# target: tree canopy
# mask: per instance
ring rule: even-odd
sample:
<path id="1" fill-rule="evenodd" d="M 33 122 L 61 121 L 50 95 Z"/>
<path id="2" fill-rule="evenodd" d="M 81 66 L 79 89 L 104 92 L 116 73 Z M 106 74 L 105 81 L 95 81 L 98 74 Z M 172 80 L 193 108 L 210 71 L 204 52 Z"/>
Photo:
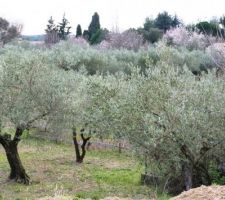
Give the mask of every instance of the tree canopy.
<path id="1" fill-rule="evenodd" d="M 22 30 L 22 26 L 20 25 L 10 25 L 10 23 L 5 19 L 1 17 L 0 18 L 0 42 L 4 43 L 3 44 L 3 45 L 9 42 L 13 39 L 18 37 L 19 36 L 20 36 Z"/>

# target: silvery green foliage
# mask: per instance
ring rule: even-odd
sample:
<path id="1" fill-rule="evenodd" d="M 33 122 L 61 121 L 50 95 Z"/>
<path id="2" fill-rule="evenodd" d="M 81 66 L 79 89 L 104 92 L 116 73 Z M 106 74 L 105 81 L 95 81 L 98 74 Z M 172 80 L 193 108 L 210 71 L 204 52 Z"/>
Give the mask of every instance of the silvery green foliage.
<path id="1" fill-rule="evenodd" d="M 149 67 L 148 74 L 144 76 L 139 73 L 139 70 L 134 68 L 130 76 L 125 75 L 109 76 L 96 79 L 91 84 L 92 97 L 91 104 L 91 108 L 88 115 L 92 121 L 90 122 L 102 133 L 108 134 L 112 133 L 123 137 L 129 140 L 140 156 L 146 156 L 152 170 L 168 177 L 180 174 L 182 161 L 190 162 L 181 151 L 182 145 L 186 145 L 192 153 L 194 158 L 194 162 L 199 162 L 206 161 L 206 169 L 208 166 L 209 161 L 213 162 L 223 156 L 225 148 L 223 142 L 224 140 L 225 122 L 223 106 L 225 102 L 224 84 L 222 80 L 216 79 L 214 74 L 210 73 L 202 76 L 200 81 L 196 81 L 195 77 L 184 67 L 182 71 L 181 69 L 162 63 L 161 64 Z M 204 155 L 201 154 L 204 147 L 208 148 Z"/>
<path id="2" fill-rule="evenodd" d="M 120 94 L 122 85 L 123 85 L 124 79 L 125 77 L 127 77 L 122 74 L 116 74 L 118 75 L 96 76 L 92 77 L 89 81 L 87 87 L 87 91 L 89 98 L 89 103 L 87 107 L 87 113 L 85 113 L 86 121 L 96 130 L 98 134 L 101 134 L 101 136 L 105 135 L 105 136 L 117 134 L 117 125 L 116 121 L 119 119 L 114 116 L 113 110 L 117 108 L 117 100 Z"/>
<path id="3" fill-rule="evenodd" d="M 159 62 L 157 63 L 163 62 L 169 65 L 170 65 L 181 68 L 185 65 L 192 71 L 200 71 L 204 70 L 205 71 L 212 68 L 216 67 L 215 63 L 213 61 L 209 55 L 203 51 L 199 50 L 194 50 L 190 51 L 187 49 L 182 47 L 178 48 L 172 48 L 168 46 L 163 42 L 159 42 L 161 43 L 158 43 L 155 50 L 157 53 L 159 58 Z"/>
<path id="4" fill-rule="evenodd" d="M 211 61 L 211 56 L 203 51 L 198 50 L 194 51 L 190 51 L 185 48 L 176 48 L 167 46 L 164 42 L 160 42 L 154 47 L 150 47 L 147 49 L 142 49 L 137 52 L 126 50 L 115 50 L 117 49 L 100 50 L 90 46 L 74 44 L 73 42 L 69 41 L 65 42 L 61 42 L 55 45 L 49 49 L 42 47 L 33 46 L 26 43 L 8 45 L 6 49 L 14 48 L 14 45 L 18 45 L 20 49 L 33 50 L 38 49 L 47 55 L 45 61 L 48 65 L 52 65 L 56 66 L 65 70 L 69 70 L 71 69 L 77 71 L 85 69 L 90 75 L 101 73 L 107 74 L 107 72 L 114 74 L 122 71 L 128 74 L 131 72 L 130 65 L 139 66 L 142 70 L 143 73 L 148 67 L 149 61 L 153 64 L 164 62 L 168 63 L 170 65 L 178 66 L 182 68 L 184 64 L 191 70 L 195 70 L 199 71 L 203 68 L 211 68 L 216 65 Z M 3 52 L 6 50 L 2 49 L 0 50 Z"/>
<path id="5" fill-rule="evenodd" d="M 57 66 L 66 70 L 72 69 L 78 72 L 82 68 L 86 69 L 88 73 L 92 75 L 98 73 L 106 73 L 108 70 L 110 73 L 114 73 L 118 71 L 126 71 L 128 67 L 130 62 L 137 63 L 139 54 L 137 54 L 134 52 L 127 51 L 109 50 L 103 52 L 91 47 L 85 46 L 80 46 L 72 43 L 66 42 L 61 42 L 48 51 L 50 51 L 49 63 L 53 63 Z"/>
<path id="6" fill-rule="evenodd" d="M 15 125 L 26 123 L 35 119 L 48 120 L 51 129 L 61 132 L 66 129 L 70 129 L 74 127 L 82 127 L 86 125 L 102 136 L 124 138 L 129 141 L 140 156 L 146 155 L 148 161 L 151 165 L 151 170 L 159 171 L 168 177 L 181 171 L 181 161 L 187 160 L 180 149 L 183 144 L 187 145 L 193 155 L 196 162 L 200 160 L 212 161 L 217 158 L 221 158 L 225 149 L 223 144 L 225 127 L 224 108 L 225 99 L 224 84 L 223 80 L 215 78 L 214 71 L 202 75 L 199 82 L 187 68 L 194 69 L 199 68 L 208 58 L 206 54 L 199 50 L 190 52 L 184 48 L 175 48 L 166 46 L 163 42 L 157 44 L 155 48 L 144 51 L 110 50 L 103 52 L 90 47 L 82 47 L 65 42 L 61 42 L 50 49 L 40 49 L 28 46 L 17 46 L 9 45 L 0 51 L 0 121 L 9 121 Z M 87 75 L 93 67 L 104 73 L 95 73 L 91 76 Z M 129 66 L 130 73 L 123 73 L 121 69 L 122 65 Z M 201 156 L 201 151 L 206 145 L 209 149 L 205 155 Z M 145 66 L 145 73 L 141 70 L 137 65 Z M 106 72 L 111 70 L 115 70 L 113 74 Z M 80 66 L 77 70 L 70 70 Z M 46 113 L 48 114 L 41 118 Z"/>
<path id="7" fill-rule="evenodd" d="M 46 50 L 49 54 L 48 61 L 50 65 L 55 65 L 62 69 L 67 70 L 74 69 L 72 70 L 78 71 L 83 68 L 91 75 L 98 73 L 102 73 L 106 74 L 108 72 L 114 74 L 117 72 L 122 71 L 130 75 L 130 65 L 138 66 L 142 68 L 142 72 L 144 72 L 148 66 L 150 60 L 154 65 L 158 62 L 165 62 L 171 65 L 178 66 L 182 68 L 185 65 L 191 70 L 199 71 L 206 68 L 206 69 L 211 68 L 215 65 L 212 61 L 209 55 L 202 51 L 198 50 L 194 51 L 190 51 L 185 48 L 176 48 L 167 46 L 164 42 L 160 42 L 154 47 L 150 47 L 146 50 L 142 49 L 137 52 L 126 50 L 109 49 L 104 51 L 99 49 L 94 48 L 89 46 L 85 46 L 74 44 L 70 42 L 61 42 L 50 49 Z"/>
<path id="8" fill-rule="evenodd" d="M 48 55 L 46 51 L 31 49 L 27 50 L 21 47 L 15 47 L 9 46 L 0 57 L 1 75 L 1 82 L 0 86 L 1 90 L 0 96 L 1 102 L 1 109 L 0 107 L 1 118 L 17 126 L 23 123 L 27 124 L 51 115 L 53 116 L 58 115 L 59 108 L 66 104 L 69 99 L 70 86 L 72 83 L 70 74 L 54 66 L 49 65 L 47 61 Z"/>

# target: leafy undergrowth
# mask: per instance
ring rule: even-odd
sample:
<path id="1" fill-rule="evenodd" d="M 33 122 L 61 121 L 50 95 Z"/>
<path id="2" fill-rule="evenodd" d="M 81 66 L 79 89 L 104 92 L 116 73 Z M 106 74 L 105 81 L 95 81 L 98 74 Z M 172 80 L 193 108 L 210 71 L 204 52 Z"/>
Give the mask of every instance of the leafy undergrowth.
<path id="1" fill-rule="evenodd" d="M 69 196 L 73 199 L 86 198 L 97 200 L 109 196 L 126 197 L 130 197 L 134 199 L 150 199 L 156 196 L 154 189 L 140 185 L 140 176 L 142 169 L 139 163 L 132 157 L 112 151 L 89 151 L 83 164 L 76 164 L 74 161 L 74 150 L 72 145 L 57 144 L 45 141 L 27 139 L 22 141 L 18 148 L 24 165 L 28 173 L 32 179 L 32 184 L 27 186 L 8 181 L 7 177 L 9 173 L 9 167 L 2 147 L 0 147 L 0 199 L 9 200 L 25 200 L 36 199 L 47 196 L 56 196 L 60 195 Z M 166 199 L 166 197 L 161 196 L 161 199 Z"/>

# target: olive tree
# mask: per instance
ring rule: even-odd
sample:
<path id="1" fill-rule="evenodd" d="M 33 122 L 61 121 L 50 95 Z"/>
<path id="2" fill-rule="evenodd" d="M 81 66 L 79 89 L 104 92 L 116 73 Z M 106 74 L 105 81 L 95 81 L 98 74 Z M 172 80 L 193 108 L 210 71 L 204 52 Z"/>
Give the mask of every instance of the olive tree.
<path id="1" fill-rule="evenodd" d="M 38 50 L 32 49 L 26 50 L 20 47 L 10 47 L 4 49 L 4 53 L 1 55 L 0 62 L 0 105 L 1 103 L 0 112 L 0 119 L 2 127 L 7 132 L 7 128 L 15 128 L 15 132 L 13 136 L 11 134 L 0 132 L 0 143 L 4 148 L 11 170 L 9 178 L 18 182 L 29 184 L 30 180 L 22 164 L 18 151 L 18 145 L 25 130 L 30 128 L 37 122 L 44 119 L 48 116 L 54 117 L 59 115 L 59 108 L 66 104 L 69 97 L 70 78 L 67 79 L 69 73 L 52 66 L 46 64 L 47 53 L 42 52 Z M 60 113 L 62 116 L 65 113 Z"/>
<path id="2" fill-rule="evenodd" d="M 202 76 L 200 81 L 196 81 L 195 77 L 187 71 L 182 72 L 175 71 L 169 67 L 162 67 L 150 73 L 146 81 L 138 90 L 138 96 L 137 103 L 133 104 L 134 111 L 125 113 L 132 113 L 132 120 L 136 115 L 143 123 L 143 127 L 137 137 L 134 137 L 138 132 L 131 134 L 131 138 L 135 145 L 140 143 L 140 147 L 145 148 L 149 161 L 157 164 L 157 168 L 168 178 L 176 178 L 180 183 L 180 188 L 191 189 L 189 188 L 199 186 L 202 184 L 208 185 L 212 182 L 209 172 L 209 167 L 212 162 L 216 162 L 216 159 L 222 159 L 224 148 L 223 142 L 224 140 L 224 112 L 223 108 L 224 100 L 224 85 L 223 81 L 215 79 L 214 73 Z M 135 104 L 141 106 L 138 110 Z"/>
<path id="3" fill-rule="evenodd" d="M 176 88 L 173 89 L 173 92 L 169 99 L 165 113 L 167 117 L 167 122 L 165 122 L 165 130 L 170 130 L 171 134 L 167 140 L 172 142 L 172 149 L 176 149 L 179 165 L 183 173 L 184 185 L 187 190 L 202 184 L 206 185 L 210 185 L 212 181 L 209 171 L 210 164 L 215 163 L 220 160 L 224 160 L 224 136 L 223 132 L 225 131 L 224 126 L 225 121 L 224 117 L 224 111 L 223 106 L 225 102 L 224 89 L 224 84 L 223 80 L 217 79 L 213 73 L 201 76 L 200 81 L 196 81 L 193 77 L 187 75 L 182 78 L 178 79 Z"/>
<path id="4" fill-rule="evenodd" d="M 88 142 L 91 138 L 92 134 L 92 127 L 87 117 L 87 110 L 89 106 L 90 102 L 90 97 L 87 90 L 89 79 L 86 72 L 75 72 L 71 70 L 72 75 L 69 81 L 70 85 L 69 96 L 67 100 L 63 107 L 58 108 L 58 112 L 53 116 L 48 117 L 49 124 L 49 128 L 53 134 L 56 132 L 72 132 L 72 139 L 74 144 L 75 154 L 75 159 L 76 163 L 82 163 L 86 154 L 86 147 Z M 67 79 L 69 78 L 67 74 Z"/>
<path id="5" fill-rule="evenodd" d="M 95 113 L 100 113 L 98 125 L 103 129 L 102 132 L 110 131 L 114 133 L 119 133 L 131 143 L 133 148 L 141 157 L 145 157 L 146 161 L 149 165 L 149 170 L 161 176 L 169 190 L 175 192 L 179 192 L 184 188 L 188 190 L 193 187 L 200 186 L 201 184 L 208 185 L 212 182 L 209 170 L 210 165 L 224 158 L 224 152 L 225 148 L 224 143 L 224 124 L 225 122 L 223 106 L 225 102 L 224 86 L 224 81 L 215 77 L 214 73 L 204 74 L 199 80 L 188 70 L 184 67 L 183 69 L 172 66 L 165 63 L 159 63 L 154 66 L 150 66 L 145 75 L 141 75 L 138 70 L 133 70 L 132 74 L 122 79 L 115 78 L 116 84 L 120 84 L 115 93 L 107 88 L 103 89 L 98 99 Z M 177 185 L 173 189 L 172 185 Z"/>

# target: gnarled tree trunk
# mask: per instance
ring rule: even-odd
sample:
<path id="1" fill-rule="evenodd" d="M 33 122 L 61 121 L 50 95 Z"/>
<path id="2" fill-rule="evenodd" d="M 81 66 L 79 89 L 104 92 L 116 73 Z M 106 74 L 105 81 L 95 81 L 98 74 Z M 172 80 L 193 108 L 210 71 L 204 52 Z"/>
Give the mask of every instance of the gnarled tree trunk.
<path id="1" fill-rule="evenodd" d="M 81 130 L 81 135 L 80 133 L 82 140 L 81 149 L 81 153 L 80 150 L 79 144 L 77 140 L 77 133 L 75 127 L 73 130 L 73 139 L 75 150 L 76 158 L 76 162 L 78 163 L 82 163 L 84 158 L 86 154 L 86 145 L 88 141 L 89 141 L 91 137 L 89 137 L 85 138 L 83 133 L 84 129 Z"/>
<path id="2" fill-rule="evenodd" d="M 212 183 L 211 178 L 208 171 L 206 163 L 204 163 L 204 157 L 206 154 L 210 149 L 210 148 L 203 146 L 200 151 L 200 156 L 199 158 L 195 158 L 195 157 L 186 145 L 182 145 L 181 147 L 181 151 L 188 161 L 188 163 L 184 163 L 182 171 L 183 171 L 184 185 L 186 190 L 188 190 L 192 188 L 201 186 L 202 185 L 209 185 Z"/>
<path id="3" fill-rule="evenodd" d="M 17 147 L 20 140 L 20 138 L 24 130 L 23 128 L 18 127 L 16 130 L 16 131 L 15 135 L 13 139 L 11 139 L 11 135 L 6 134 L 4 135 L 0 135 L 0 144 L 2 144 L 3 148 L 4 148 L 11 171 L 9 177 L 10 180 L 16 180 L 14 181 L 21 183 L 28 184 L 30 183 L 30 179 L 25 170 L 23 166 L 18 152 L 18 148 Z"/>

